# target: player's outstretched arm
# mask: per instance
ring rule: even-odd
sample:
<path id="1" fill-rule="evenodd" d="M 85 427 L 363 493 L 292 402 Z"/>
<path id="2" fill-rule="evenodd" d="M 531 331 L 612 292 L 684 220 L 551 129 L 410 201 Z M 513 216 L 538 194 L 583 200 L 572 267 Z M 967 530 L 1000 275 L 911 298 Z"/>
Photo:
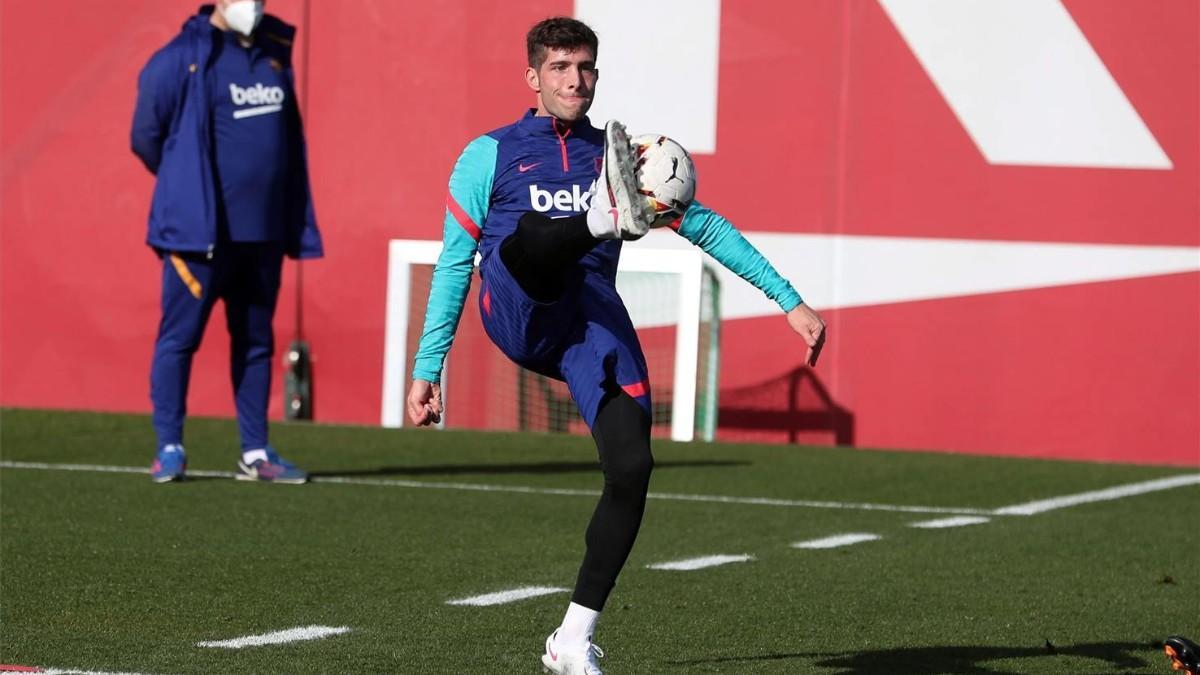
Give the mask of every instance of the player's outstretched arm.
<path id="1" fill-rule="evenodd" d="M 411 420 L 418 427 L 440 422 L 443 409 L 440 385 L 421 379 L 414 379 L 408 395 L 407 403 L 408 413 Z"/>
<path id="2" fill-rule="evenodd" d="M 818 313 L 802 302 L 786 314 L 787 321 L 794 331 L 803 338 L 808 347 L 805 357 L 805 363 L 810 366 L 815 366 L 818 360 L 824 345 L 826 336 L 825 323 Z"/>
<path id="3" fill-rule="evenodd" d="M 436 384 L 440 379 L 445 357 L 452 345 L 471 282 L 474 260 L 482 233 L 481 226 L 488 213 L 495 159 L 495 141 L 485 135 L 470 143 L 460 156 L 451 175 L 443 223 L 443 248 L 433 272 L 423 331 L 413 363 L 413 379 Z"/>
<path id="4" fill-rule="evenodd" d="M 804 363 L 815 367 L 826 338 L 825 323 L 818 314 L 807 305 L 787 280 L 780 275 L 766 258 L 726 219 L 698 202 L 692 202 L 678 226 L 673 226 L 677 233 L 699 247 L 727 268 L 756 287 L 778 304 L 785 313 L 790 326 L 804 339 L 808 347 Z"/>
<path id="5" fill-rule="evenodd" d="M 730 221 L 697 201 L 693 201 L 688 207 L 682 219 L 672 229 L 720 263 L 726 268 L 753 285 L 781 307 L 786 314 L 804 301 L 787 279 L 781 276 L 771 263 L 752 245 Z"/>

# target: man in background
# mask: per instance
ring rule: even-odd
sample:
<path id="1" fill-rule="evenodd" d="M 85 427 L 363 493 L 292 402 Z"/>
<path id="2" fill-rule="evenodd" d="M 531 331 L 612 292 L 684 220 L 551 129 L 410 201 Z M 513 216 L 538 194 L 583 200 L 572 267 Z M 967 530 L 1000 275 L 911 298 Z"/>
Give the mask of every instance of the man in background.
<path id="1" fill-rule="evenodd" d="M 156 483 L 181 480 L 186 470 L 183 430 L 192 360 L 216 300 L 223 299 L 230 338 L 231 375 L 241 440 L 240 479 L 303 484 L 308 474 L 280 457 L 269 443 L 267 417 L 274 343 L 272 321 L 279 293 L 283 257 L 316 258 L 324 255 L 310 193 L 302 127 L 294 90 L 291 57 L 295 28 L 264 12 L 262 0 L 219 0 L 186 20 L 179 34 L 153 55 L 140 74 L 131 138 L 132 150 L 157 178 L 150 212 L 147 242 L 162 260 L 161 316 L 151 370 L 151 394 L 157 450 L 150 474 Z"/>

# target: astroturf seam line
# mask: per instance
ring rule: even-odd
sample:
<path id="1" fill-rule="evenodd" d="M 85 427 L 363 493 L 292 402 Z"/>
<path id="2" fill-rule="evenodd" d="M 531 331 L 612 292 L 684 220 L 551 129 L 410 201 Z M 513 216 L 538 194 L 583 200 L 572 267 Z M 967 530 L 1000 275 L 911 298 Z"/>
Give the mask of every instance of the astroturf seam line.
<path id="1" fill-rule="evenodd" d="M 986 509 L 959 507 L 943 507 L 767 498 L 693 494 L 652 493 L 646 498 L 656 500 L 789 507 L 916 513 L 987 515 L 993 513 Z M 597 497 L 602 493 L 597 490 L 444 482 L 403 480 L 399 479 L 370 479 L 328 476 L 311 478 L 312 482 L 319 483 L 415 488 L 562 496 L 576 496 Z M 0 461 L 0 468 L 45 470 L 88 471 L 111 473 L 148 474 L 148 470 L 143 468 L 82 464 L 64 464 Z M 238 474 L 231 472 L 189 470 L 187 474 L 197 476 L 234 478 Z"/>
<path id="2" fill-rule="evenodd" d="M 1089 503 L 1112 500 L 1191 485 L 1200 485 L 1200 474 L 1185 474 L 1130 484 L 1123 485 L 1087 492 L 1045 499 L 999 508 L 991 513 L 997 515 L 1006 516 L 1010 515 L 1029 516 L 1063 508 Z"/>

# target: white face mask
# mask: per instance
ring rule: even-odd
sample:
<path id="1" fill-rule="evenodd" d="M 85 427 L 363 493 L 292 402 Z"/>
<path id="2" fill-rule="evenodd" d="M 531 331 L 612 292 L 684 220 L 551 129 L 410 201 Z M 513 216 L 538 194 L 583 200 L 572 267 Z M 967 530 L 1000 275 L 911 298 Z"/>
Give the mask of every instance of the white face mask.
<path id="1" fill-rule="evenodd" d="M 222 11 L 225 21 L 231 29 L 245 36 L 250 36 L 258 25 L 264 13 L 262 0 L 238 0 L 226 6 Z"/>

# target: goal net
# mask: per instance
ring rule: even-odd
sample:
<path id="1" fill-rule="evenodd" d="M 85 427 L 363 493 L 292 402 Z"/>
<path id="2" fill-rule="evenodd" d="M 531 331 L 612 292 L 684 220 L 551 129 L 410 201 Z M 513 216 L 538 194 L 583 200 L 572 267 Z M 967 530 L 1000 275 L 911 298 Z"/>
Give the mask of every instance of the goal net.
<path id="1" fill-rule="evenodd" d="M 719 287 L 716 274 L 698 250 L 656 249 L 623 246 L 617 278 L 617 288 L 630 313 L 647 360 L 653 406 L 653 435 L 678 440 L 713 439 L 717 421 L 717 379 L 720 339 Z M 441 382 L 445 411 L 440 428 L 588 433 L 565 384 L 518 367 L 492 344 L 480 324 L 477 299 L 479 283 L 477 269 L 452 348 L 446 358 Z M 409 425 L 405 409 L 412 363 L 420 339 L 433 269 L 442 246 L 438 241 L 391 240 L 389 252 L 381 424 L 387 428 Z"/>

